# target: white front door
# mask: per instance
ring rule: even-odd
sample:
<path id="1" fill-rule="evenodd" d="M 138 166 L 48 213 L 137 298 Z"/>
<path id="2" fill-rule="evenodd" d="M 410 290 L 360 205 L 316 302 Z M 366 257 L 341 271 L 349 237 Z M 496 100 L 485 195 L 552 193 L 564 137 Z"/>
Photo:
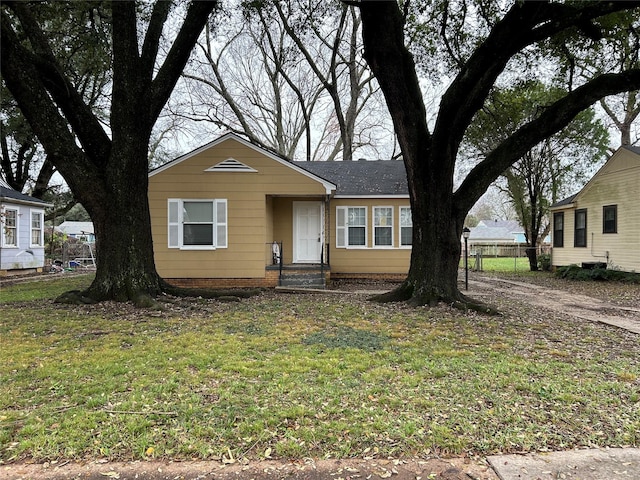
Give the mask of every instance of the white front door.
<path id="1" fill-rule="evenodd" d="M 321 248 L 323 244 L 322 231 L 322 202 L 293 202 L 293 255 L 294 263 L 320 263 Z"/>

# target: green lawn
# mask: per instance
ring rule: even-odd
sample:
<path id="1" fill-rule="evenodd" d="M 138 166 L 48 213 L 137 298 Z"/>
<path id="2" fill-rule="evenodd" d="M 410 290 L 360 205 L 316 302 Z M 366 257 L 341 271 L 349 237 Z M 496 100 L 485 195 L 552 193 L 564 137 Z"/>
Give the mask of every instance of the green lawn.
<path id="1" fill-rule="evenodd" d="M 482 258 L 482 271 L 491 272 L 526 272 L 530 271 L 529 262 L 528 258 L 524 257 L 490 257 L 486 256 Z M 476 265 L 476 261 L 475 257 L 469 257 L 468 264 L 470 270 L 474 269 Z M 464 268 L 464 258 L 461 258 L 459 267 Z"/>
<path id="2" fill-rule="evenodd" d="M 0 459 L 130 459 L 156 457 L 182 459 L 345 457 L 373 455 L 403 457 L 453 453 L 483 454 L 591 446 L 640 445 L 640 347 L 636 337 L 614 328 L 550 318 L 547 314 L 525 320 L 520 314 L 500 317 L 466 316 L 445 307 L 430 309 L 375 304 L 358 295 L 284 295 L 271 292 L 233 304 L 200 299 L 165 299 L 165 310 L 137 310 L 131 306 L 112 303 L 76 307 L 54 304 L 48 299 L 69 288 L 82 288 L 88 277 L 3 288 L 0 297 Z"/>

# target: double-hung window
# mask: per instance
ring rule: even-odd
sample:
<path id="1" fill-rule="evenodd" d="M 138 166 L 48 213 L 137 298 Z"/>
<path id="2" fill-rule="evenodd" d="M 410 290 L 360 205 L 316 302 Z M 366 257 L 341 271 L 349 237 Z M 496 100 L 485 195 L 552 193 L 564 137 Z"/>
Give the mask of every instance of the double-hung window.
<path id="1" fill-rule="evenodd" d="M 2 227 L 2 246 L 7 247 L 17 247 L 18 229 L 18 209 L 5 208 L 1 219 Z"/>
<path id="2" fill-rule="evenodd" d="M 563 247 L 564 243 L 564 212 L 557 212 L 553 214 L 553 247 Z"/>
<path id="3" fill-rule="evenodd" d="M 367 243 L 367 207 L 337 207 L 336 212 L 336 247 L 340 248 L 359 247 L 366 247 Z"/>
<path id="4" fill-rule="evenodd" d="M 412 222 L 411 207 L 400 207 L 400 246 L 412 246 Z"/>
<path id="5" fill-rule="evenodd" d="M 373 207 L 374 227 L 374 246 L 379 247 L 389 247 L 393 246 L 393 207 Z"/>
<path id="6" fill-rule="evenodd" d="M 39 247 L 44 245 L 43 215 L 43 212 L 31 211 L 31 247 Z"/>
<path id="7" fill-rule="evenodd" d="M 168 248 L 193 249 L 214 249 L 227 247 L 227 199 L 190 200 L 169 199 L 168 204 Z"/>
<path id="8" fill-rule="evenodd" d="M 603 233 L 617 233 L 617 205 L 603 206 Z"/>
<path id="9" fill-rule="evenodd" d="M 580 209 L 575 211 L 574 238 L 574 247 L 587 247 L 587 209 Z"/>

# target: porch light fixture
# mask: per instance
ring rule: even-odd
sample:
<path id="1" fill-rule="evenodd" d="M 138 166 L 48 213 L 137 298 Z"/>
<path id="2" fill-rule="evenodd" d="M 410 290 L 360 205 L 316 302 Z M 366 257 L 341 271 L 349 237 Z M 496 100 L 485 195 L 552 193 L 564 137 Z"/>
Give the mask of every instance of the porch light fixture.
<path id="1" fill-rule="evenodd" d="M 468 291 L 468 239 L 470 235 L 470 230 L 469 228 L 465 226 L 462 233 L 464 239 L 465 249 L 465 259 L 464 263 L 465 269 L 465 290 Z"/>

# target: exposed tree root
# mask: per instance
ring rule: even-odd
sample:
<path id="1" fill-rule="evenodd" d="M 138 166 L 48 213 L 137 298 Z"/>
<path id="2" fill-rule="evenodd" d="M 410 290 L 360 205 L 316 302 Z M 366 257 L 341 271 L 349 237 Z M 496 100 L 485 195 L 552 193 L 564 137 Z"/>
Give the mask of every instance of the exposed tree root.
<path id="1" fill-rule="evenodd" d="M 157 294 L 164 293 L 178 297 L 196 297 L 208 299 L 216 299 L 223 302 L 237 302 L 244 298 L 249 298 L 257 295 L 262 291 L 258 289 L 222 289 L 218 290 L 212 289 L 187 288 L 177 287 L 160 279 L 159 288 L 153 289 L 156 293 L 142 290 L 131 293 L 124 290 L 118 295 L 101 294 L 94 284 L 85 291 L 74 290 L 63 293 L 55 299 L 55 303 L 79 305 L 95 304 L 105 300 L 126 301 L 131 301 L 136 307 L 141 308 L 163 310 L 163 306 L 157 299 Z"/>
<path id="2" fill-rule="evenodd" d="M 397 302 L 408 301 L 412 298 L 414 287 L 407 282 L 403 282 L 400 286 L 389 292 L 384 293 L 375 295 L 369 298 L 370 301 L 381 303 L 390 303 Z"/>
<path id="3" fill-rule="evenodd" d="M 405 302 L 412 306 L 426 306 L 433 307 L 440 303 L 445 303 L 452 307 L 466 312 L 470 310 L 489 315 L 501 315 L 501 313 L 495 308 L 470 297 L 468 297 L 459 292 L 453 296 L 431 292 L 419 294 L 416 290 L 413 285 L 408 282 L 405 282 L 397 288 L 388 292 L 370 297 L 369 300 L 376 302 L 382 303 Z"/>
<path id="4" fill-rule="evenodd" d="M 73 290 L 71 291 L 65 292 L 57 297 L 54 301 L 54 303 L 68 304 L 77 305 L 83 305 L 99 303 L 97 302 L 99 301 L 91 297 L 86 294 L 87 293 L 79 290 Z"/>

